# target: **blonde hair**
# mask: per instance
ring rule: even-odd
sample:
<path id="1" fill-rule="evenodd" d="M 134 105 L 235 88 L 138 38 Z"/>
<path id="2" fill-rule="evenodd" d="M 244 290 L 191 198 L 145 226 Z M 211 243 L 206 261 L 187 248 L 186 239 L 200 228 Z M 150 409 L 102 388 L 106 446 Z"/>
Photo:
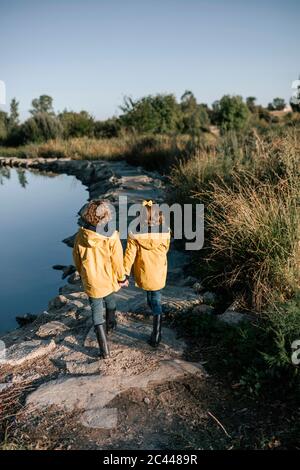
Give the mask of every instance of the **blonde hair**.
<path id="1" fill-rule="evenodd" d="M 155 202 L 149 201 L 151 205 L 146 202 L 148 201 L 144 201 L 143 206 L 143 210 L 142 214 L 143 224 L 145 225 L 152 226 L 156 226 L 161 225 L 164 223 L 164 219 L 162 211 L 160 211 L 159 206 Z"/>
<path id="2" fill-rule="evenodd" d="M 111 220 L 112 216 L 108 201 L 102 200 L 93 200 L 89 202 L 89 203 L 83 214 L 83 219 L 91 225 L 96 226 L 99 224 L 105 224 Z"/>

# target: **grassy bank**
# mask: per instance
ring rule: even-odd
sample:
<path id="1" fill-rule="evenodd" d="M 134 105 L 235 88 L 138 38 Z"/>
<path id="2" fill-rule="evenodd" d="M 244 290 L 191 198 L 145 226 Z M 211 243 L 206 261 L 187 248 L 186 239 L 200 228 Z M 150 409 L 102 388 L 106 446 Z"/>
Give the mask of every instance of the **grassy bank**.
<path id="1" fill-rule="evenodd" d="M 206 367 L 209 373 L 216 374 L 224 380 L 229 387 L 233 387 L 236 391 L 254 398 L 261 395 L 266 399 L 290 399 L 297 398 L 300 391 L 299 368 L 291 362 L 292 353 L 291 344 L 300 337 L 300 323 L 299 319 L 300 297 L 298 293 L 293 300 L 281 304 L 275 304 L 258 321 L 251 323 L 245 322 L 238 325 L 230 325 L 224 324 L 218 320 L 217 316 L 201 314 L 191 311 L 175 317 L 174 322 L 181 334 L 185 334 L 192 345 L 191 349 L 197 352 L 193 360 L 205 361 Z"/>
<path id="2" fill-rule="evenodd" d="M 0 156 L 18 156 L 22 158 L 49 157 L 80 159 L 125 159 L 132 164 L 142 166 L 150 170 L 158 170 L 170 176 L 170 186 L 169 201 L 183 204 L 189 202 L 205 204 L 205 247 L 193 256 L 193 273 L 199 276 L 206 288 L 219 292 L 223 309 L 238 297 L 243 309 L 254 312 L 258 320 L 257 325 L 224 330 L 215 324 L 213 319 L 208 321 L 198 315 L 188 317 L 188 323 L 199 338 L 209 337 L 221 347 L 234 378 L 256 393 L 274 380 L 289 386 L 298 380 L 298 370 L 291 362 L 291 344 L 294 339 L 300 339 L 300 301 L 299 297 L 300 275 L 300 129 L 295 128 L 279 130 L 272 129 L 262 134 L 252 130 L 238 134 L 231 131 L 218 137 L 206 132 L 195 140 L 186 136 L 154 135 L 106 139 L 81 138 L 49 141 L 44 144 L 26 146 L 15 149 L 0 149 Z"/>
<path id="3" fill-rule="evenodd" d="M 206 287 L 219 292 L 228 303 L 238 298 L 243 308 L 256 314 L 257 322 L 253 325 L 244 324 L 238 327 L 225 327 L 211 318 L 195 315 L 187 316 L 180 325 L 199 341 L 208 341 L 210 346 L 218 344 L 218 351 L 214 348 L 213 363 L 219 362 L 224 371 L 241 387 L 245 386 L 252 393 L 257 394 L 264 390 L 270 391 L 274 386 L 284 394 L 287 388 L 299 394 L 299 368 L 292 363 L 292 342 L 300 338 L 300 206 L 300 133 L 294 130 L 280 135 L 268 135 L 261 139 L 255 132 L 238 138 L 229 134 L 220 140 L 218 146 L 207 151 L 197 150 L 189 160 L 178 165 L 172 172 L 170 197 L 172 201 L 205 203 L 206 212 L 204 249 L 194 254 L 193 269 L 201 278 Z"/>
<path id="4" fill-rule="evenodd" d="M 130 139 L 124 139 L 115 138 L 109 139 L 96 139 L 85 137 L 66 140 L 60 139 L 54 140 L 50 140 L 44 143 L 36 144 L 30 144 L 13 148 L 15 147 L 0 147 L 0 156 L 6 157 L 29 158 L 57 158 L 86 159 L 108 159 L 110 160 L 123 159 L 125 154 L 130 147 Z"/>
<path id="5" fill-rule="evenodd" d="M 81 160 L 85 159 L 90 160 L 104 159 L 111 160 L 126 160 L 131 164 L 139 166 L 144 166 L 146 169 L 163 171 L 172 166 L 181 158 L 185 158 L 189 155 L 194 144 L 190 137 L 178 135 L 171 136 L 167 135 L 150 135 L 128 136 L 106 139 L 99 139 L 84 137 L 65 140 L 62 139 L 50 140 L 44 143 L 36 144 L 32 144 L 16 147 L 0 147 L 0 156 L 5 157 L 30 158 L 68 158 L 77 160 Z M 202 145 L 214 145 L 217 139 L 213 134 L 205 133 L 200 140 Z"/>
<path id="6" fill-rule="evenodd" d="M 201 276 L 205 278 L 208 286 L 214 288 L 222 287 L 231 292 L 238 293 L 244 297 L 246 305 L 258 312 L 277 301 L 289 300 L 296 293 L 300 281 L 299 264 L 300 257 L 299 246 L 300 214 L 299 209 L 300 185 L 300 133 L 293 132 L 281 137 L 270 136 L 263 140 L 255 134 L 248 136 L 247 140 L 238 141 L 235 136 L 228 136 L 220 141 L 217 147 L 208 152 L 199 150 L 188 161 L 177 166 L 171 174 L 172 191 L 170 196 L 173 201 L 204 203 L 206 208 L 205 247 L 201 252 L 195 254 L 195 266 Z"/>

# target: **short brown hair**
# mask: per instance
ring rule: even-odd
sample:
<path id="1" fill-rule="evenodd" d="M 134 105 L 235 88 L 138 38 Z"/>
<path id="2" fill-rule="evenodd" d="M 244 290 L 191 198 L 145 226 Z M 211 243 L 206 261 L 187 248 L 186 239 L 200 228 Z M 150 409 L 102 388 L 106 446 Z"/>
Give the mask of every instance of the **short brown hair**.
<path id="1" fill-rule="evenodd" d="M 96 226 L 99 224 L 105 224 L 112 219 L 112 216 L 109 204 L 106 200 L 93 200 L 89 202 L 89 203 L 83 214 L 83 218 L 91 225 Z"/>

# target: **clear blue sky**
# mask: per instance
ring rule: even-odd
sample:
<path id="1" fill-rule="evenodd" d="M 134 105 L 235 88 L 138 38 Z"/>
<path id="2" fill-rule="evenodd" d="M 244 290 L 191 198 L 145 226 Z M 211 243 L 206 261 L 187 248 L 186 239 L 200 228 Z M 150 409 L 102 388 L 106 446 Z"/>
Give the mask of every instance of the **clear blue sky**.
<path id="1" fill-rule="evenodd" d="M 105 118 L 117 113 L 125 94 L 135 98 L 159 92 L 172 92 L 179 98 L 186 89 L 192 90 L 199 101 L 210 103 L 227 93 L 256 96 L 261 104 L 266 104 L 276 95 L 289 100 L 292 80 L 297 79 L 300 72 L 300 0 L 72 0 L 0 0 L 0 79 L 6 82 L 8 102 L 15 95 L 20 102 L 21 117 L 25 118 L 33 98 L 45 93 L 53 96 L 56 110 L 71 109 L 76 111 L 86 109 L 99 119 Z"/>

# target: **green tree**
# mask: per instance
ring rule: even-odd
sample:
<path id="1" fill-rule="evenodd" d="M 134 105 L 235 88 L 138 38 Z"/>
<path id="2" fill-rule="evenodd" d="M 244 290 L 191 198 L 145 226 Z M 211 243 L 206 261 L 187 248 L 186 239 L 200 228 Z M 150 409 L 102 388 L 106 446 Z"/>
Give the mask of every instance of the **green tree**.
<path id="1" fill-rule="evenodd" d="M 8 131 L 8 124 L 9 120 L 8 116 L 6 112 L 0 110 L 0 143 L 4 143 L 7 137 Z"/>
<path id="2" fill-rule="evenodd" d="M 0 185 L 3 185 L 4 183 L 4 179 L 10 179 L 11 175 L 11 172 L 9 167 L 0 167 Z"/>
<path id="3" fill-rule="evenodd" d="M 257 107 L 256 104 L 256 97 L 251 96 L 246 98 L 246 104 L 248 108 L 250 111 L 250 112 L 254 113 L 255 112 Z"/>
<path id="4" fill-rule="evenodd" d="M 278 98 L 274 98 L 272 102 L 268 104 L 268 110 L 279 111 L 284 109 L 286 105 L 285 100 L 282 98 L 276 97 Z"/>
<path id="5" fill-rule="evenodd" d="M 300 85 L 299 83 L 296 89 L 298 89 L 297 90 L 294 97 L 293 95 L 290 100 L 290 105 L 292 109 L 293 112 L 300 112 Z"/>
<path id="6" fill-rule="evenodd" d="M 41 113 L 45 113 L 50 115 L 54 115 L 53 104 L 53 98 L 48 95 L 41 95 L 40 97 L 32 100 L 32 108 L 30 111 L 31 114 L 34 115 Z"/>
<path id="7" fill-rule="evenodd" d="M 30 142 L 35 142 L 37 143 L 44 142 L 50 139 L 55 139 L 61 137 L 63 134 L 63 127 L 59 119 L 54 116 L 50 115 L 46 113 L 38 113 L 24 122 L 20 128 L 19 137 L 19 144 L 24 144 Z"/>
<path id="8" fill-rule="evenodd" d="M 17 170 L 18 180 L 22 188 L 26 188 L 27 184 L 28 186 L 28 181 L 26 175 L 25 170 L 20 168 L 17 168 Z"/>
<path id="9" fill-rule="evenodd" d="M 196 136 L 209 127 L 209 118 L 206 106 L 202 104 L 198 104 L 196 99 L 192 92 L 187 90 L 181 97 L 180 107 L 182 116 L 182 120 L 181 131 L 184 133 Z"/>
<path id="10" fill-rule="evenodd" d="M 92 137 L 94 134 L 94 119 L 87 111 L 82 111 L 78 113 L 70 111 L 64 111 L 63 113 L 59 114 L 59 118 L 63 126 L 64 130 L 64 135 L 66 138 L 73 137 L 81 137 L 85 136 Z"/>
<path id="11" fill-rule="evenodd" d="M 230 130 L 240 131 L 245 127 L 247 123 L 249 118 L 250 112 L 247 106 L 244 102 L 241 96 L 236 96 L 224 95 L 220 101 L 214 103 L 213 108 L 215 115 L 216 122 L 219 126 L 222 132 Z"/>
<path id="12" fill-rule="evenodd" d="M 160 94 L 153 96 L 149 95 L 134 102 L 131 98 L 125 97 L 123 106 L 120 107 L 123 113 L 120 117 L 120 121 L 125 128 L 134 130 L 139 133 L 167 133 L 177 130 L 180 116 L 180 111 L 174 95 L 170 94 L 167 95 Z"/>
<path id="13" fill-rule="evenodd" d="M 11 100 L 10 107 L 9 124 L 9 128 L 11 129 L 16 128 L 19 124 L 19 102 L 17 102 L 16 98 L 14 98 Z"/>
<path id="14" fill-rule="evenodd" d="M 121 129 L 121 125 L 120 120 L 114 117 L 114 118 L 109 119 L 102 121 L 96 121 L 94 127 L 94 134 L 96 138 L 110 138 L 117 137 L 119 134 Z"/>

